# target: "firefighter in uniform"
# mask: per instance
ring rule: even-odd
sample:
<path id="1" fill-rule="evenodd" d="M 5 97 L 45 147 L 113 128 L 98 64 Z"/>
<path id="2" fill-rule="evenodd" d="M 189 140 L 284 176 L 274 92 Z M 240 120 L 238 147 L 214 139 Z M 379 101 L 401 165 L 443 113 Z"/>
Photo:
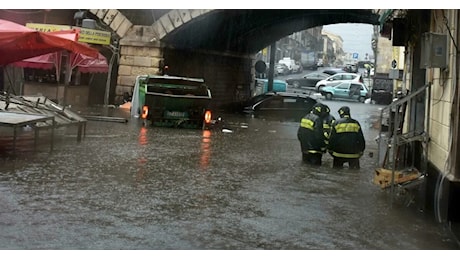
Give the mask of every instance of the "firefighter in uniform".
<path id="1" fill-rule="evenodd" d="M 320 105 L 322 108 L 322 113 L 320 117 L 322 118 L 323 122 L 323 129 L 325 140 L 326 146 L 328 145 L 330 132 L 331 131 L 331 127 L 335 120 L 335 117 L 330 114 L 330 109 L 327 105 L 320 103 Z"/>
<path id="2" fill-rule="evenodd" d="M 310 164 L 320 166 L 322 162 L 322 156 L 326 149 L 326 144 L 324 139 L 323 122 L 322 118 L 320 117 L 322 112 L 322 106 L 318 104 L 315 104 L 312 109 L 311 112 L 302 118 L 297 134 L 298 140 L 300 141 L 302 156 L 303 161 Z"/>
<path id="3" fill-rule="evenodd" d="M 359 160 L 365 149 L 365 141 L 361 127 L 358 121 L 350 117 L 350 111 L 349 107 L 345 106 L 339 109 L 338 111 L 340 118 L 333 123 L 329 139 L 328 150 L 333 158 L 333 168 L 343 168 L 344 163 L 348 163 L 349 169 L 359 169 L 360 167 Z"/>
<path id="4" fill-rule="evenodd" d="M 372 68 L 370 64 L 366 63 L 365 62 L 364 67 L 366 70 L 367 75 L 365 75 L 369 78 L 370 78 L 370 74 L 371 68 Z"/>

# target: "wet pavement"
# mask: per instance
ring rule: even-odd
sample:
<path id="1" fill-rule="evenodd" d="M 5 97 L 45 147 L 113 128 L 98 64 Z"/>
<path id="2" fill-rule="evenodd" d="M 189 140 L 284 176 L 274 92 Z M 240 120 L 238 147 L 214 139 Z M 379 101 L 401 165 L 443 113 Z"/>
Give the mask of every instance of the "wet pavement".
<path id="1" fill-rule="evenodd" d="M 302 163 L 299 144 L 296 135 L 298 122 L 277 122 L 235 115 L 222 115 L 227 131 L 217 128 L 209 131 L 182 129 L 144 127 L 138 119 L 132 118 L 126 123 L 89 121 L 83 141 L 77 144 L 75 129 L 61 130 L 51 153 L 43 143 L 35 153 L 22 147 L 21 156 L 13 157 L 3 154 L 0 160 L 0 249 L 145 249 L 149 250 L 170 249 L 350 249 L 459 249 L 458 243 L 446 228 L 419 210 L 404 197 L 393 199 L 387 190 L 382 190 L 372 183 L 377 161 L 377 143 L 374 139 L 379 133 L 373 126 L 379 114 L 378 105 L 333 101 L 326 101 L 335 117 L 339 107 L 345 103 L 350 106 L 352 114 L 362 124 L 367 142 L 367 147 L 359 170 L 332 170 L 332 157 L 324 155 L 322 167 L 313 167 Z M 112 109 L 109 115 L 129 117 L 129 112 Z"/>

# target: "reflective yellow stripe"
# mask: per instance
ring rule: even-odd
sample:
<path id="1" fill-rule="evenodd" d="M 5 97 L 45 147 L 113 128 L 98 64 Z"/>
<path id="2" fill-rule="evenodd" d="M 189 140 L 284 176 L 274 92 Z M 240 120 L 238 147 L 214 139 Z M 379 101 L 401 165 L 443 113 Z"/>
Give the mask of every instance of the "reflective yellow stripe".
<path id="1" fill-rule="evenodd" d="M 301 126 L 302 128 L 306 128 L 312 130 L 314 130 L 314 122 L 312 120 L 304 118 L 302 118 L 301 122 Z"/>
<path id="2" fill-rule="evenodd" d="M 342 123 L 335 126 L 336 133 L 354 132 L 359 132 L 360 127 L 358 124 L 354 123 Z"/>
<path id="3" fill-rule="evenodd" d="M 327 130 L 325 129 L 330 129 L 330 125 L 326 123 L 324 123 L 323 126 L 324 129 Z"/>
<path id="4" fill-rule="evenodd" d="M 311 150 L 307 150 L 308 153 L 324 153 L 321 151 Z"/>
<path id="5" fill-rule="evenodd" d="M 332 155 L 336 157 L 345 158 L 360 158 L 361 156 L 361 154 L 345 154 L 334 152 L 332 152 Z"/>

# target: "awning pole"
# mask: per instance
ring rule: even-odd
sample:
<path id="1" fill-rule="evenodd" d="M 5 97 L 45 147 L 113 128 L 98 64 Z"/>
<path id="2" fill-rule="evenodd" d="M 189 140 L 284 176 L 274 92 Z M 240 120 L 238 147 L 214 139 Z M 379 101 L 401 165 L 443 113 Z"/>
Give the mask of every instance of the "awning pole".
<path id="1" fill-rule="evenodd" d="M 71 57 L 70 52 L 67 51 L 66 68 L 64 89 L 62 106 L 65 107 L 67 103 L 66 94 L 67 96 L 67 89 L 70 84 L 72 72 L 71 63 Z"/>
<path id="2" fill-rule="evenodd" d="M 104 105 L 106 108 L 109 104 L 109 98 L 111 83 L 112 72 L 113 66 L 117 53 L 114 51 L 113 50 L 109 65 L 107 76 L 106 86 L 104 100 Z"/>

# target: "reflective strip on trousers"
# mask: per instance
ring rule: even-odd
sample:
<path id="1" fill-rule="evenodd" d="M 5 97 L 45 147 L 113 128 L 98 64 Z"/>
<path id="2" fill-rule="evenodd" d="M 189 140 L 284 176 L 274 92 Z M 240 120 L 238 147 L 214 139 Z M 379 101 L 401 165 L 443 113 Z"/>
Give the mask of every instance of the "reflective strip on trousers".
<path id="1" fill-rule="evenodd" d="M 332 156 L 343 158 L 360 158 L 361 156 L 361 154 L 346 154 L 334 152 L 332 152 Z"/>
<path id="2" fill-rule="evenodd" d="M 321 153 L 321 154 L 324 152 L 320 151 L 312 150 L 307 150 L 307 152 L 312 154 Z"/>

